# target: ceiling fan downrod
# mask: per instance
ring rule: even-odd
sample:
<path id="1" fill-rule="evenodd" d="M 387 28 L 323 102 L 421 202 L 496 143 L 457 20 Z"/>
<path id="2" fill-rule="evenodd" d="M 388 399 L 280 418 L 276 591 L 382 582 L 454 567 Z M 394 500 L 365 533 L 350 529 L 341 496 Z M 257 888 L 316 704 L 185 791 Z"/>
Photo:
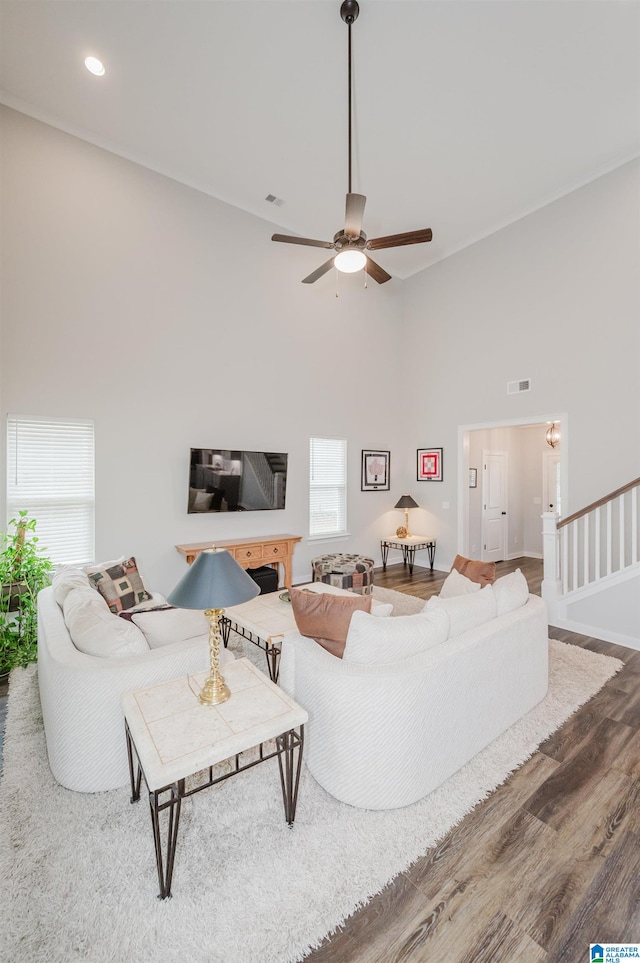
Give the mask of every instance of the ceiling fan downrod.
<path id="1" fill-rule="evenodd" d="M 314 283 L 333 267 L 343 273 L 353 273 L 365 269 L 365 288 L 368 276 L 380 284 L 391 280 L 391 275 L 371 258 L 369 251 L 416 244 L 431 241 L 432 233 L 429 228 L 368 239 L 362 228 L 366 196 L 352 192 L 352 58 L 351 27 L 360 14 L 358 0 L 343 0 L 340 9 L 341 18 L 348 25 L 348 192 L 346 196 L 344 227 L 335 234 L 332 241 L 276 233 L 271 236 L 273 241 L 328 249 L 335 253 L 301 282 L 305 284 Z"/>
<path id="2" fill-rule="evenodd" d="M 352 94 L 352 49 L 351 26 L 359 16 L 359 5 L 357 0 L 344 0 L 341 6 L 340 11 L 341 18 L 348 25 L 348 193 L 352 194 L 352 103 L 353 99 Z"/>

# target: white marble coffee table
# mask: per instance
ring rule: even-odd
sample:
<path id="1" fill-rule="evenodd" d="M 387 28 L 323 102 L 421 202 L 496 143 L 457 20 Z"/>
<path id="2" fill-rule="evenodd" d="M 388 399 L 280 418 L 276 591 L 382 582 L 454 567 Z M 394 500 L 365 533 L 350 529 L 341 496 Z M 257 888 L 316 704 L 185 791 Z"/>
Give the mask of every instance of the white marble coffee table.
<path id="1" fill-rule="evenodd" d="M 133 802 L 139 801 L 142 776 L 148 789 L 161 899 L 170 896 L 182 799 L 225 780 L 277 755 L 286 821 L 291 826 L 295 815 L 307 712 L 275 685 L 247 659 L 243 658 L 224 665 L 224 679 L 232 694 L 228 701 L 216 706 L 201 705 L 198 695 L 208 675 L 208 671 L 192 674 L 151 687 L 122 695 Z M 160 828 L 160 813 L 168 809 L 165 853 Z M 221 775 L 214 775 L 213 766 L 229 759 L 233 768 Z M 186 779 L 198 773 L 203 779 L 194 786 L 186 789 Z M 240 754 L 256 747 L 257 751 L 241 761 Z M 275 739 L 275 748 L 263 746 Z"/>
<path id="2" fill-rule="evenodd" d="M 221 627 L 224 645 L 227 646 L 231 629 L 265 651 L 269 675 L 275 683 L 278 678 L 278 670 L 282 636 L 287 632 L 296 628 L 291 603 L 281 599 L 283 591 L 261 595 L 246 603 L 225 609 Z M 314 582 L 295 587 L 320 593 L 347 596 L 354 594 L 346 590 L 320 582 Z M 372 608 L 380 604 L 373 599 Z"/>

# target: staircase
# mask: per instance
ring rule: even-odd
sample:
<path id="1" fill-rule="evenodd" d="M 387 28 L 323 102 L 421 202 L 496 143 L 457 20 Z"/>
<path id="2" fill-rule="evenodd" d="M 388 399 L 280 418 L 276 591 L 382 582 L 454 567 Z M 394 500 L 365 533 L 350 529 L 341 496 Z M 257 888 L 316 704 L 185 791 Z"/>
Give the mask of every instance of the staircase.
<path id="1" fill-rule="evenodd" d="M 638 478 L 563 520 L 555 512 L 543 513 L 543 548 L 544 572 L 541 594 L 547 603 L 550 624 L 640 650 L 640 534 L 638 522 L 638 506 L 640 482 Z"/>

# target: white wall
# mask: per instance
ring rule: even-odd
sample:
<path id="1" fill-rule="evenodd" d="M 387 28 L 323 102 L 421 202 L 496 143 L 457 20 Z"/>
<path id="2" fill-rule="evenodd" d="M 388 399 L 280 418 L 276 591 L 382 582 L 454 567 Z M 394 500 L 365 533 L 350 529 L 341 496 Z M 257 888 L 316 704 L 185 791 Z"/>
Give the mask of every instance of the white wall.
<path id="1" fill-rule="evenodd" d="M 379 556 L 379 539 L 403 521 L 392 505 L 407 491 L 421 507 L 411 513 L 411 531 L 437 537 L 436 568 L 447 569 L 457 550 L 458 426 L 523 420 L 566 410 L 571 428 L 566 455 L 569 467 L 567 514 L 640 475 L 640 406 L 637 388 L 640 319 L 639 163 L 630 164 L 406 281 L 362 290 L 359 277 L 341 280 L 341 298 L 335 299 L 331 276 L 309 287 L 298 281 L 318 264 L 317 251 L 271 244 L 272 225 L 6 108 L 2 108 L 1 409 L 8 413 L 95 418 L 97 454 L 97 558 L 135 552 L 154 589 L 169 590 L 185 569 L 174 548 L 175 543 L 283 532 L 307 535 L 308 437 L 314 433 L 348 438 L 350 539 L 302 545 L 295 551 L 294 578 L 307 579 L 311 557 L 329 550 L 352 550 Z M 200 517 L 186 514 L 188 455 L 191 446 L 288 451 L 290 469 L 286 511 Z M 391 492 L 360 493 L 360 450 L 365 447 L 391 450 Z M 444 482 L 416 482 L 416 448 L 444 447 Z M 507 397 L 506 381 L 531 377 L 532 392 Z"/>
<path id="2" fill-rule="evenodd" d="M 566 448 L 568 499 L 562 513 L 567 515 L 640 475 L 640 407 L 637 370 L 640 361 L 640 163 L 636 160 L 404 282 L 404 340 L 412 347 L 405 366 L 403 397 L 414 447 L 444 446 L 444 482 L 423 486 L 439 543 L 436 563 L 443 568 L 460 547 L 457 523 L 458 426 L 488 423 L 517 423 L 546 413 L 567 412 L 570 429 Z M 532 380 L 532 391 L 507 396 L 507 382 L 527 378 Z"/>
<path id="3" fill-rule="evenodd" d="M 402 494 L 402 479 L 393 474 L 396 457 L 404 447 L 392 398 L 402 372 L 397 350 L 398 284 L 364 291 L 357 279 L 345 278 L 336 300 L 331 275 L 311 287 L 299 283 L 323 254 L 271 243 L 274 226 L 16 112 L 2 108 L 2 341 L 4 348 L 1 388 L 2 423 L 7 413 L 94 418 L 96 435 L 96 558 L 135 553 L 151 586 L 167 592 L 184 572 L 184 562 L 173 547 L 179 543 L 288 532 L 308 536 L 308 440 L 314 434 L 348 438 L 350 539 L 299 545 L 294 560 L 294 580 L 308 580 L 312 556 L 331 550 L 357 551 L 379 557 L 379 537 L 386 529 L 382 516 Z M 200 516 L 186 514 L 189 452 L 191 446 L 289 452 L 287 504 L 284 511 Z M 364 446 L 391 450 L 392 492 L 360 493 L 360 452 Z"/>

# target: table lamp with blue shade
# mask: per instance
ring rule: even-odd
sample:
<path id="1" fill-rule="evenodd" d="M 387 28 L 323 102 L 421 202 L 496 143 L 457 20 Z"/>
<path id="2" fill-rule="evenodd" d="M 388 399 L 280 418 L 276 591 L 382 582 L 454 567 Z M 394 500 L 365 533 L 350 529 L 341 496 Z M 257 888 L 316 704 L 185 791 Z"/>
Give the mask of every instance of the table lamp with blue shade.
<path id="1" fill-rule="evenodd" d="M 209 622 L 210 673 L 198 698 L 203 705 L 216 705 L 227 701 L 231 694 L 219 670 L 219 654 L 221 638 L 220 621 L 225 607 L 239 605 L 256 597 L 260 592 L 258 585 L 241 567 L 232 555 L 225 549 L 217 549 L 213 545 L 211 549 L 200 552 L 186 574 L 168 596 L 168 603 L 182 608 L 203 610 Z"/>

